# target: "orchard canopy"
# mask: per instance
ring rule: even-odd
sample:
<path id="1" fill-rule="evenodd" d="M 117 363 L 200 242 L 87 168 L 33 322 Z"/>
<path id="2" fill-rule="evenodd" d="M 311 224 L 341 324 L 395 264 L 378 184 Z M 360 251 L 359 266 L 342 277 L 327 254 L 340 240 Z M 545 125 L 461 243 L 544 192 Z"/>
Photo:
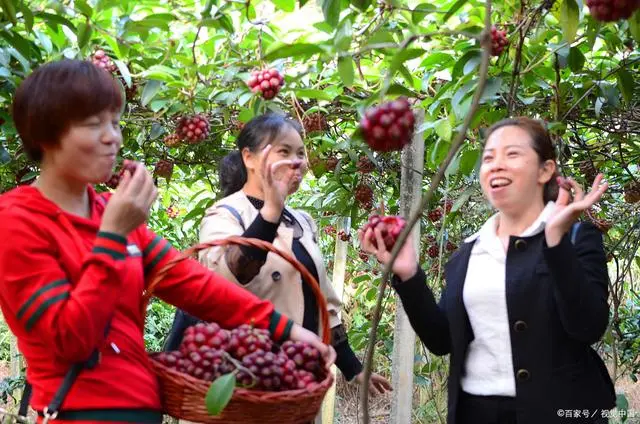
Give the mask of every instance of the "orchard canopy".
<path id="1" fill-rule="evenodd" d="M 382 202 L 390 215 L 398 213 L 401 165 L 399 152 L 375 153 L 363 140 L 357 128 L 366 108 L 404 95 L 425 116 L 415 121 L 425 140 L 424 191 L 458 137 L 464 139 L 422 218 L 421 260 L 436 284 L 442 260 L 490 214 L 476 181 L 484 128 L 506 116 L 523 115 L 546 120 L 556 144 L 562 173 L 588 185 L 600 171 L 611 184 L 602 202 L 587 214 L 604 231 L 612 274 L 613 323 L 603 348 L 623 371 L 638 370 L 638 323 L 632 319 L 640 308 L 637 288 L 640 236 L 640 168 L 640 50 L 640 10 L 629 17 L 609 22 L 598 21 L 583 0 L 494 1 L 490 4 L 473 0 L 316 0 L 204 0 L 0 0 L 0 190 L 30 181 L 37 172 L 37 164 L 29 162 L 22 150 L 8 110 L 14 92 L 21 80 L 40 64 L 62 58 L 84 58 L 103 63 L 121 82 L 127 101 L 122 118 L 124 141 L 121 158 L 140 160 L 155 171 L 162 194 L 149 223 L 181 249 L 197 241 L 197 227 L 204 210 L 220 196 L 216 172 L 219 160 L 235 147 L 234 140 L 245 121 L 268 110 L 281 110 L 304 123 L 312 171 L 293 200 L 295 206 L 309 210 L 321 228 L 321 243 L 329 263 L 340 217 L 349 217 L 350 224 L 340 237 L 349 242 L 346 288 L 350 337 L 357 351 L 364 349 L 379 272 L 374 260 L 361 253 L 352 234 Z M 252 71 L 277 70 L 277 94 L 264 96 L 253 90 Z M 376 362 L 382 362 L 391 342 L 393 302 L 386 302 Z M 197 115 L 207 121 L 205 137 L 192 140 L 178 134 L 181 124 Z M 148 344 L 159 343 L 170 317 L 148 323 Z M 470 107 L 480 81 L 485 85 L 477 108 Z M 493 50 L 486 73 L 482 71 L 483 49 Z M 486 26 L 487 13 L 494 30 Z"/>

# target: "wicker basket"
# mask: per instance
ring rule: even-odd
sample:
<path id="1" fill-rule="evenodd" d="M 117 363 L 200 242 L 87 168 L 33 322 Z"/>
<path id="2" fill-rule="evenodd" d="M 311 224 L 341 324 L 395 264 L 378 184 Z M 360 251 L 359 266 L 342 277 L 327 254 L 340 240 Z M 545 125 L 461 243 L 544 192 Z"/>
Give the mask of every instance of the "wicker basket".
<path id="1" fill-rule="evenodd" d="M 173 417 L 201 423 L 254 424 L 300 424 L 312 421 L 319 412 L 324 396 L 333 383 L 333 373 L 327 373 L 324 379 L 310 389 L 271 392 L 236 388 L 231 399 L 220 416 L 215 417 L 208 414 L 204 400 L 211 383 L 179 372 L 164 366 L 150 354 L 149 357 L 160 383 L 164 411 Z M 289 254 L 262 240 L 234 236 L 228 238 L 195 245 L 165 265 L 154 277 L 143 297 L 144 311 L 156 285 L 176 263 L 196 255 L 200 251 L 214 246 L 237 245 L 252 246 L 277 254 L 294 266 L 311 286 L 318 302 L 323 342 L 329 344 L 330 338 L 327 304 L 317 281 L 302 264 Z"/>

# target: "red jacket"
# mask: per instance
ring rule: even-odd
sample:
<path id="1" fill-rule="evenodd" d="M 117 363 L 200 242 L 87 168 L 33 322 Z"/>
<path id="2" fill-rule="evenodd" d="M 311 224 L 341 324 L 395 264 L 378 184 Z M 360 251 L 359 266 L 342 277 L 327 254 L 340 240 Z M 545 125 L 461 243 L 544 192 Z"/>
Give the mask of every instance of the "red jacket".
<path id="1" fill-rule="evenodd" d="M 92 212 L 91 220 L 66 213 L 31 186 L 22 186 L 0 196 L 0 306 L 10 329 L 16 336 L 27 366 L 27 379 L 33 385 L 32 407 L 40 412 L 49 403 L 73 363 L 86 360 L 97 346 L 101 348 L 101 362 L 94 369 L 82 371 L 62 405 L 62 410 L 120 408 L 161 409 L 158 383 L 147 358 L 143 335 L 142 294 L 153 272 L 180 253 L 144 225 L 131 232 L 126 239 L 114 234 L 97 232 L 109 194 L 98 195 L 90 185 L 88 190 Z M 275 311 L 272 304 L 225 280 L 190 258 L 177 264 L 154 290 L 155 296 L 202 319 L 219 323 L 224 327 L 234 327 L 253 320 L 257 327 L 270 329 L 275 340 L 287 339 L 292 322 Z M 104 329 L 111 317 L 110 329 L 105 339 Z"/>

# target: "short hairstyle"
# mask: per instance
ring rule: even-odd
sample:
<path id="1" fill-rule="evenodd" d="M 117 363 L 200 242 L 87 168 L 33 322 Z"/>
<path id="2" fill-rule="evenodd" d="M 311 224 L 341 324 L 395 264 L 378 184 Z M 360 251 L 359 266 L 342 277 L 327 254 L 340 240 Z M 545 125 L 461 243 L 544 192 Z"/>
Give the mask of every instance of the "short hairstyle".
<path id="1" fill-rule="evenodd" d="M 41 161 L 43 154 L 43 146 L 55 146 L 72 124 L 107 110 L 118 111 L 122 108 L 123 100 L 119 84 L 111 74 L 88 61 L 65 59 L 43 65 L 28 76 L 17 89 L 12 103 L 12 113 L 14 122 L 26 153 L 32 160 Z"/>

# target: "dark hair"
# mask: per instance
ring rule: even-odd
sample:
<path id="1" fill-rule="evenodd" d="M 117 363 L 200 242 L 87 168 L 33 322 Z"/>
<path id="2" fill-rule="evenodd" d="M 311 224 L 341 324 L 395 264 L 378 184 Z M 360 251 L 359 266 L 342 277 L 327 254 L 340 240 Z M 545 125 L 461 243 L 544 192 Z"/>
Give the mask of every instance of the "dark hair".
<path id="1" fill-rule="evenodd" d="M 118 111 L 122 108 L 123 100 L 120 88 L 112 75 L 88 61 L 64 59 L 60 61 L 51 62 L 41 66 L 26 78 L 16 90 L 12 106 L 13 119 L 25 151 L 30 158 L 40 162 L 43 154 L 42 146 L 55 146 L 72 123 L 82 120 L 106 110 Z"/>
<path id="2" fill-rule="evenodd" d="M 280 113 L 271 112 L 251 119 L 244 127 L 238 136 L 236 140 L 237 149 L 225 156 L 220 163 L 219 172 L 219 179 L 224 198 L 225 197 L 242 189 L 247 180 L 247 171 L 242 158 L 242 152 L 244 148 L 248 148 L 252 152 L 256 152 L 262 147 L 271 143 L 287 128 L 294 129 L 302 138 L 302 128 L 298 122 Z"/>
<path id="3" fill-rule="evenodd" d="M 515 126 L 522 129 L 528 133 L 532 141 L 532 147 L 537 154 L 541 164 L 547 160 L 552 160 L 555 162 L 557 157 L 555 149 L 549 133 L 541 122 L 527 117 L 516 117 L 504 119 L 492 125 L 486 132 L 485 140 L 488 140 L 491 134 L 500 128 L 510 126 Z M 551 179 L 545 184 L 543 194 L 543 201 L 546 203 L 557 199 L 559 191 L 559 187 L 556 178 L 559 174 L 557 169 Z"/>

